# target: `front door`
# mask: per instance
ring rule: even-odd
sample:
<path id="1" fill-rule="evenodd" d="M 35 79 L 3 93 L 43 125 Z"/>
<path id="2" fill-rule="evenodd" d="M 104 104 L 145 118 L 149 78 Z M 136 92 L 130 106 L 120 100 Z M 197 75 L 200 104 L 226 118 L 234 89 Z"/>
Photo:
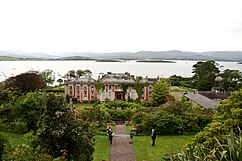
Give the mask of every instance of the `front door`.
<path id="1" fill-rule="evenodd" d="M 115 92 L 115 100 L 123 100 L 123 92 Z"/>

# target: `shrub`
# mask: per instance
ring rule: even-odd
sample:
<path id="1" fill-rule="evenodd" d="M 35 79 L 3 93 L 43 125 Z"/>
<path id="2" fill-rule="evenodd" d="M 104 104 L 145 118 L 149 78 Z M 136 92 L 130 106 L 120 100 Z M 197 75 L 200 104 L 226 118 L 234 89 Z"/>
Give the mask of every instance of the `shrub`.
<path id="1" fill-rule="evenodd" d="M 3 157 L 3 160 L 10 161 L 10 160 L 19 161 L 52 161 L 52 157 L 50 155 L 39 153 L 39 151 L 35 151 L 31 146 L 24 144 L 22 144 L 15 148 L 8 147 L 8 149 L 6 149 L 6 152 Z"/>
<path id="2" fill-rule="evenodd" d="M 144 114 L 144 113 L 140 111 L 138 112 L 133 115 L 132 120 L 135 124 L 139 124 L 143 122 L 142 121 Z"/>
<path id="3" fill-rule="evenodd" d="M 19 134 L 23 134 L 27 132 L 28 132 L 28 130 L 27 123 L 19 121 L 13 121 L 15 122 L 11 122 L 10 125 L 10 129 L 12 129 L 12 132 L 19 133 Z"/>
<path id="4" fill-rule="evenodd" d="M 4 153 L 4 150 L 7 144 L 8 143 L 6 138 L 1 135 L 0 136 L 0 161 L 2 161 L 2 157 Z"/>
<path id="5" fill-rule="evenodd" d="M 183 149 L 181 153 L 173 154 L 167 154 L 160 160 L 165 161 L 193 161 L 216 160 L 225 161 L 229 160 L 234 161 L 241 161 L 242 155 L 242 147 L 241 149 L 242 142 L 242 138 L 241 131 L 237 134 L 231 131 L 225 138 L 226 142 L 222 143 L 216 137 L 215 139 L 217 143 L 211 148 L 208 148 L 203 145 L 205 144 L 195 144 L 197 145 L 191 144 L 187 146 L 187 147 Z"/>
<path id="6" fill-rule="evenodd" d="M 178 134 L 182 134 L 184 131 L 184 121 L 179 117 L 175 116 L 175 115 L 165 111 L 161 110 L 159 111 L 150 113 L 145 116 L 143 121 L 144 127 L 142 132 L 145 133 L 150 133 L 150 131 L 152 127 L 156 129 L 157 134 L 161 135 Z M 137 130 L 141 131 L 141 129 L 139 129 Z"/>
<path id="7" fill-rule="evenodd" d="M 39 143 L 43 148 L 47 150 L 48 154 L 49 154 L 56 158 L 57 157 L 66 156 L 67 160 L 92 161 L 92 154 L 94 150 L 93 143 L 93 130 L 89 123 L 77 118 L 76 117 L 75 111 L 68 107 L 65 102 L 63 97 L 51 95 L 50 94 L 47 98 L 46 106 L 47 104 L 46 110 L 40 120 L 40 127 L 37 132 L 37 139 Z"/>

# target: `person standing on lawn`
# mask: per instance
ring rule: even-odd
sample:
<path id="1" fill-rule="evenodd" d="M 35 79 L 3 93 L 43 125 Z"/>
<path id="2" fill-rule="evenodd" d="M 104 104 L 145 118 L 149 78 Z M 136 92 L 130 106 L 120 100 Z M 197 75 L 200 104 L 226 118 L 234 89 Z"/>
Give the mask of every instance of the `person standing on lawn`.
<path id="1" fill-rule="evenodd" d="M 156 145 L 155 144 L 156 135 L 156 131 L 153 127 L 152 130 L 151 134 L 152 142 L 152 146 Z"/>
<path id="2" fill-rule="evenodd" d="M 108 133 L 110 144 L 111 146 L 112 142 L 113 134 L 112 129 L 110 126 L 107 131 Z"/>

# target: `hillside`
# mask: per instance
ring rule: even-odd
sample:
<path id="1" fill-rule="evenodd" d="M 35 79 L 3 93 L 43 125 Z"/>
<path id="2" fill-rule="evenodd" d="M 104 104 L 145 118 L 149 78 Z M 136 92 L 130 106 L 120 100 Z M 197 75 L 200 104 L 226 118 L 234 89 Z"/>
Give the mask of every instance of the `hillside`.
<path id="1" fill-rule="evenodd" d="M 131 52 L 124 52 L 102 53 L 93 53 L 89 52 L 83 53 L 74 52 L 56 53 L 52 55 L 50 54 L 40 53 L 10 52 L 0 51 L 0 56 L 1 56 L 0 60 L 86 60 L 107 59 L 113 59 L 118 60 L 116 59 L 127 60 L 148 60 L 152 59 L 157 60 L 185 60 L 204 61 L 208 60 L 221 61 L 235 61 L 239 62 L 242 61 L 242 51 L 220 51 L 198 52 L 193 52 L 185 51 L 172 50 L 168 51 L 141 51 L 133 53 Z"/>

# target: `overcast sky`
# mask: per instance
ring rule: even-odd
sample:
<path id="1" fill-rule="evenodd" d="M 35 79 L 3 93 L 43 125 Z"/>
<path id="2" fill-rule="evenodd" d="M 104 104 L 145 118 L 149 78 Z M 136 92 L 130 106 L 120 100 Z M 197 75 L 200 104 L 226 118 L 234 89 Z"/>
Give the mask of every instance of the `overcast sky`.
<path id="1" fill-rule="evenodd" d="M 0 51 L 7 50 L 11 50 L 37 52 L 119 52 L 128 51 L 132 52 L 148 50 L 153 51 L 174 50 L 193 51 L 236 50 L 242 51 L 242 0 L 0 0 Z"/>

